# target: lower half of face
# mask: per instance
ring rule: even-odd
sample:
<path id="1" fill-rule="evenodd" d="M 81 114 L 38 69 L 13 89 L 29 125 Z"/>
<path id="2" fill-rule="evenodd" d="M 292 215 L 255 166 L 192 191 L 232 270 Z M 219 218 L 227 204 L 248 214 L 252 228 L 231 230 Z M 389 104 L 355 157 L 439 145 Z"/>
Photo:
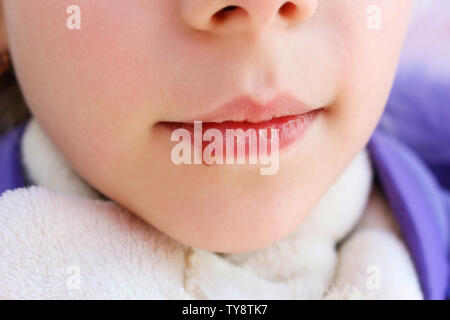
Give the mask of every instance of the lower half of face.
<path id="1" fill-rule="evenodd" d="M 409 0 L 389 1 L 317 0 L 292 1 L 268 0 L 255 6 L 255 1 L 243 0 L 239 6 L 227 6 L 227 1 L 177 0 L 156 1 L 90 0 L 65 1 L 5 0 L 4 5 L 9 35 L 9 44 L 22 90 L 33 113 L 51 138 L 80 175 L 100 191 L 175 239 L 192 246 L 220 252 L 244 252 L 267 246 L 292 232 L 312 209 L 356 154 L 365 146 L 381 114 L 389 92 L 407 23 L 411 4 Z M 201 164 L 177 164 L 173 160 L 173 151 L 178 142 L 170 141 L 175 128 L 193 128 L 193 120 L 202 121 L 206 128 L 216 128 L 223 133 L 228 128 L 262 129 L 279 127 L 279 161 L 275 174 L 261 175 L 262 164 L 206 164 L 203 157 Z M 80 7 L 80 29 L 67 29 L 67 7 L 74 4 Z M 299 119 L 309 119 L 300 132 L 291 129 L 302 123 Z"/>

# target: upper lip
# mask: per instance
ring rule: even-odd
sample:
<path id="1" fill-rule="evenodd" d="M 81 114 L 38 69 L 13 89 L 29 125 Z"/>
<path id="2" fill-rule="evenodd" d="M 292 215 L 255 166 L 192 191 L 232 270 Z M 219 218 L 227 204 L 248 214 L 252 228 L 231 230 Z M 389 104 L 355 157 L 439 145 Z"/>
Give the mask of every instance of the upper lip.
<path id="1" fill-rule="evenodd" d="M 265 103 L 261 103 L 259 102 L 251 96 L 247 95 L 239 96 L 200 117 L 199 119 L 195 119 L 196 121 L 211 122 L 216 122 L 218 123 L 231 121 L 234 122 L 246 122 L 255 123 L 267 121 L 277 118 L 288 116 L 300 115 L 311 111 L 315 108 L 307 105 L 290 94 L 283 93 L 275 96 L 274 98 Z"/>

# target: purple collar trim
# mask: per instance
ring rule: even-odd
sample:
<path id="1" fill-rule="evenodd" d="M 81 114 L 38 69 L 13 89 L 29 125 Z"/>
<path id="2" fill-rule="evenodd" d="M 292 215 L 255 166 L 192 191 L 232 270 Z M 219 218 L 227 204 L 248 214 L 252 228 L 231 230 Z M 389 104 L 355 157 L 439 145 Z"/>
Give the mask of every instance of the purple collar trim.
<path id="1" fill-rule="evenodd" d="M 22 187 L 26 185 L 25 179 L 23 174 L 20 147 L 20 143 L 25 127 L 24 125 L 10 131 L 0 138 L 0 194 L 6 191 Z"/>
<path id="2" fill-rule="evenodd" d="M 448 254 L 448 224 L 446 208 L 440 188 L 435 178 L 421 161 L 405 146 L 393 138 L 377 130 L 369 144 L 370 154 L 383 190 L 394 213 L 401 229 L 418 273 L 425 299 L 446 299 L 449 275 Z"/>

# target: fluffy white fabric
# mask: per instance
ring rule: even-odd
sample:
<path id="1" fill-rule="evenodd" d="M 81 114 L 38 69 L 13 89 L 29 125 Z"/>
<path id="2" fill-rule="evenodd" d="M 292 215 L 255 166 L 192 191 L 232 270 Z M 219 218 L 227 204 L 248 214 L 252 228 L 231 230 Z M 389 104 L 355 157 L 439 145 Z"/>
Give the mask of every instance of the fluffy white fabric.
<path id="1" fill-rule="evenodd" d="M 97 193 L 78 177 L 40 129 L 36 122 L 32 120 L 26 131 L 23 143 L 24 164 L 31 180 L 41 186 L 7 192 L 0 197 L 0 297 L 11 299 L 23 298 L 38 299 L 112 299 L 174 299 L 249 298 L 299 299 L 324 298 L 328 299 L 393 298 L 420 299 L 422 295 L 413 265 L 384 201 L 376 191 L 371 192 L 372 173 L 367 153 L 362 152 L 336 182 L 313 211 L 291 236 L 267 248 L 252 253 L 223 255 L 187 247 L 171 239 L 114 203 L 97 199 Z"/>

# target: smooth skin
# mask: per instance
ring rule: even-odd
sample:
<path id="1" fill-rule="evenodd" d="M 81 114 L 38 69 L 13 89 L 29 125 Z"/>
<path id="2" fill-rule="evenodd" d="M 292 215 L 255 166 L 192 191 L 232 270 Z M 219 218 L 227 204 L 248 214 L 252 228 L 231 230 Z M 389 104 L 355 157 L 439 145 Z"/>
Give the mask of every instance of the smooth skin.
<path id="1" fill-rule="evenodd" d="M 412 7 L 412 0 L 163 0 L 2 0 L 0 48 L 9 48 L 23 93 L 34 116 L 80 176 L 101 192 L 170 236 L 188 245 L 219 252 L 244 252 L 263 248 L 290 234 L 311 211 L 338 176 L 368 141 L 383 111 L 392 83 Z M 265 102 L 279 91 L 288 92 L 309 105 L 325 108 L 303 138 L 281 153 L 279 173 L 272 176 L 260 176 L 258 166 L 243 165 L 221 166 L 175 166 L 170 159 L 172 144 L 169 133 L 156 125 L 163 120 L 181 122 L 200 117 L 222 103 L 245 93 Z M 81 8 L 81 30 L 68 30 L 66 7 L 74 4 Z M 381 9 L 381 29 L 373 30 L 367 27 L 367 7 L 375 5 Z M 238 6 L 225 14 L 221 10 L 229 6 Z"/>

